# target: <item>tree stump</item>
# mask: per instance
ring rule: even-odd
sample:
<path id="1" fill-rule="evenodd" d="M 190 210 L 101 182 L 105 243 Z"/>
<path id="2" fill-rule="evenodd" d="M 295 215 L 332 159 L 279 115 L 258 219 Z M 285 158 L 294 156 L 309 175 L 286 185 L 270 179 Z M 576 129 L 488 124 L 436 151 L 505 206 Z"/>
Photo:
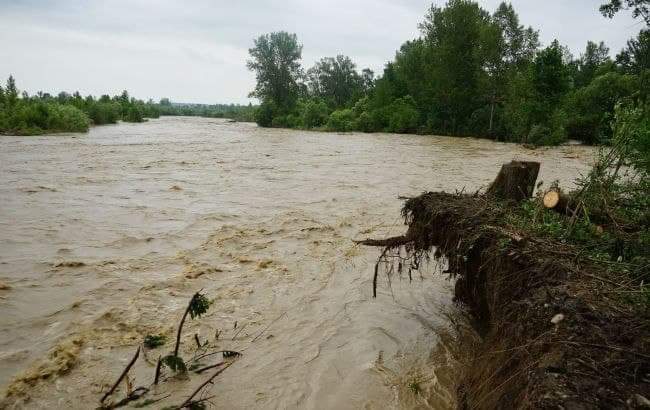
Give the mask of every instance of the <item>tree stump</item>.
<path id="1" fill-rule="evenodd" d="M 540 162 L 516 161 L 512 161 L 503 165 L 499 173 L 493 183 L 491 184 L 486 192 L 487 195 L 506 200 L 511 200 L 517 202 L 530 198 L 533 194 L 540 167 Z"/>

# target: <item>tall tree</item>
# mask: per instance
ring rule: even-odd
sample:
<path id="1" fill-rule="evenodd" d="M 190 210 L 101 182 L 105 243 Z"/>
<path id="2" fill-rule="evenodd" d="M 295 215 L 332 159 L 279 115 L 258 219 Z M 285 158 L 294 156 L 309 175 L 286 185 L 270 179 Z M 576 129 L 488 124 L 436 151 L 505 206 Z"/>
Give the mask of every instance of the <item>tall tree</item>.
<path id="1" fill-rule="evenodd" d="M 432 5 L 420 27 L 430 52 L 430 68 L 432 92 L 436 101 L 435 108 L 437 112 L 432 113 L 437 117 L 436 121 L 443 132 L 459 133 L 464 131 L 463 123 L 478 107 L 480 101 L 477 97 L 480 79 L 483 74 L 485 44 L 483 35 L 485 27 L 490 24 L 490 15 L 475 2 L 466 0 L 450 0 L 444 9 Z"/>
<path id="2" fill-rule="evenodd" d="M 501 31 L 503 46 L 503 61 L 510 66 L 517 66 L 529 62 L 534 58 L 536 50 L 539 46 L 539 33 L 531 27 L 526 28 L 522 25 L 520 25 L 519 18 L 512 5 L 504 2 L 502 2 L 493 15 L 493 21 L 497 24 Z"/>
<path id="3" fill-rule="evenodd" d="M 294 106 L 300 91 L 299 81 L 303 75 L 300 62 L 302 53 L 302 45 L 298 43 L 296 35 L 282 31 L 263 35 L 254 41 L 254 47 L 249 49 L 250 59 L 247 63 L 248 69 L 255 72 L 257 83 L 255 89 L 250 93 L 250 97 L 256 97 L 265 102 L 271 102 L 285 112 L 289 110 Z"/>
<path id="4" fill-rule="evenodd" d="M 315 96 L 321 98 L 334 108 L 342 107 L 351 103 L 354 97 L 360 97 L 363 91 L 363 79 L 356 70 L 356 66 L 350 58 L 342 55 L 334 57 L 327 57 L 323 58 L 307 71 L 309 91 Z"/>
<path id="5" fill-rule="evenodd" d="M 492 20 L 497 30 L 489 29 L 485 31 L 486 40 L 489 45 L 486 49 L 490 51 L 486 55 L 486 71 L 488 75 L 488 97 L 490 104 L 488 131 L 489 136 L 494 133 L 495 114 L 497 107 L 503 103 L 508 89 L 508 85 L 518 70 L 524 70 L 531 62 L 539 45 L 539 33 L 530 27 L 527 28 L 520 24 L 518 16 L 511 4 L 502 2 L 492 16 Z"/>

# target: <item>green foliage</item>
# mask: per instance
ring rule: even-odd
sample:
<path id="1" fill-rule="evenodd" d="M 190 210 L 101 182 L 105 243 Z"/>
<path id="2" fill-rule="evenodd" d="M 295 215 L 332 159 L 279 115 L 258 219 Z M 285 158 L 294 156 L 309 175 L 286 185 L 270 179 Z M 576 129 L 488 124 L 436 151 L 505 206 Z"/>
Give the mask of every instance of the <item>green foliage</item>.
<path id="1" fill-rule="evenodd" d="M 308 85 L 310 94 L 325 101 L 333 109 L 350 105 L 355 99 L 360 97 L 364 91 L 364 83 L 372 82 L 372 77 L 368 78 L 369 71 L 366 71 L 366 78 L 364 79 L 361 74 L 356 71 L 356 66 L 350 58 L 342 55 L 334 57 L 327 57 L 322 59 L 307 71 Z"/>
<path id="2" fill-rule="evenodd" d="M 111 124 L 115 124 L 120 118 L 120 108 L 119 104 L 111 102 L 99 102 L 88 107 L 87 113 L 89 117 L 95 125 Z"/>
<path id="3" fill-rule="evenodd" d="M 167 98 L 162 98 L 158 104 L 147 103 L 145 107 L 146 118 L 156 118 L 151 115 L 150 111 L 155 110 L 154 114 L 157 116 L 195 116 L 213 118 L 227 118 L 242 122 L 255 122 L 255 114 L 258 108 L 250 104 L 246 105 L 232 104 L 215 104 L 211 105 L 201 104 L 185 104 L 173 103 Z"/>
<path id="4" fill-rule="evenodd" d="M 187 372 L 187 368 L 185 363 L 182 358 L 171 354 L 166 356 L 161 359 L 162 363 L 176 373 L 183 373 Z"/>
<path id="5" fill-rule="evenodd" d="M 126 122 L 143 122 L 144 120 L 143 113 L 141 109 L 141 108 L 136 105 L 132 105 L 127 108 L 125 113 L 123 119 Z"/>
<path id="6" fill-rule="evenodd" d="M 0 89 L 0 133 L 5 134 L 31 135 L 52 132 L 87 132 L 91 123 L 97 125 L 115 123 L 119 120 L 140 122 L 147 118 L 156 118 L 160 115 L 157 105 L 152 102 L 146 103 L 129 97 L 125 90 L 120 96 L 111 97 L 105 95 L 97 99 L 91 96 L 83 97 L 77 92 L 70 94 L 66 92 L 61 92 L 55 97 L 49 94 L 40 92 L 31 97 L 24 91 L 20 97 L 14 77 L 10 76 L 4 89 Z"/>
<path id="7" fill-rule="evenodd" d="M 354 112 L 350 109 L 341 109 L 333 112 L 330 116 L 326 126 L 328 130 L 342 132 L 351 131 L 355 129 L 355 117 Z"/>
<path id="8" fill-rule="evenodd" d="M 645 21 L 646 25 L 650 26 L 650 0 L 610 0 L 601 6 L 600 5 L 600 10 L 603 15 L 609 18 L 613 18 L 615 14 L 622 10 L 631 9 L 633 17 L 636 18 L 640 17 Z"/>
<path id="9" fill-rule="evenodd" d="M 196 293 L 193 297 L 190 302 L 189 307 L 189 313 L 191 318 L 199 317 L 205 313 L 206 313 L 209 308 L 211 303 L 207 297 L 200 293 Z"/>
<path id="10" fill-rule="evenodd" d="M 327 106 L 321 99 L 310 99 L 301 104 L 300 113 L 301 111 L 301 116 L 302 126 L 309 129 L 319 127 L 325 124 L 328 120 L 328 113 L 329 111 Z"/>
<path id="11" fill-rule="evenodd" d="M 410 95 L 396 100 L 395 100 L 391 106 L 392 113 L 390 114 L 388 130 L 392 132 L 400 133 L 413 132 L 417 129 L 419 117 L 419 114 L 415 106 L 415 101 Z"/>
<path id="12" fill-rule="evenodd" d="M 152 349 L 156 348 L 165 344 L 166 342 L 166 336 L 162 335 L 146 335 L 144 339 L 144 344 L 147 348 Z"/>
<path id="13" fill-rule="evenodd" d="M 86 132 L 89 127 L 89 120 L 85 113 L 79 109 L 71 105 L 49 104 L 47 110 L 49 113 L 48 123 L 46 129 L 65 132 Z"/>
<path id="14" fill-rule="evenodd" d="M 259 126 L 264 127 L 269 127 L 272 125 L 274 117 L 278 111 L 277 107 L 272 100 L 266 100 L 258 107 L 255 113 L 255 120 Z"/>
<path id="15" fill-rule="evenodd" d="M 589 85 L 574 92 L 568 97 L 565 105 L 569 114 L 567 127 L 570 138 L 577 139 L 592 144 L 609 141 L 612 136 L 611 122 L 613 118 L 614 108 L 619 101 L 631 96 L 638 87 L 638 81 L 633 75 L 625 75 L 614 72 L 610 72 L 595 78 Z"/>
<path id="16" fill-rule="evenodd" d="M 621 283 L 630 284 L 637 290 L 624 293 L 624 299 L 633 304 L 650 307 L 650 288 L 647 284 L 650 279 L 650 273 L 647 268 L 650 264 L 650 212 L 650 112 L 648 106 L 631 104 L 623 105 L 619 104 L 615 109 L 611 147 L 601 150 L 597 162 L 587 176 L 581 178 L 577 181 L 578 189 L 571 194 L 571 216 L 544 208 L 540 201 L 523 202 L 514 213 L 509 214 L 507 222 L 519 230 L 531 232 L 577 248 L 577 257 L 600 266 L 620 276 Z"/>
<path id="17" fill-rule="evenodd" d="M 281 31 L 260 36 L 254 42 L 254 47 L 249 49 L 250 59 L 247 63 L 247 67 L 256 74 L 257 85 L 250 96 L 259 98 L 262 102 L 273 101 L 279 110 L 278 114 L 285 114 L 293 109 L 300 91 L 299 80 L 302 75 L 302 69 L 300 63 L 302 52 L 302 46 L 298 42 L 296 35 Z"/>

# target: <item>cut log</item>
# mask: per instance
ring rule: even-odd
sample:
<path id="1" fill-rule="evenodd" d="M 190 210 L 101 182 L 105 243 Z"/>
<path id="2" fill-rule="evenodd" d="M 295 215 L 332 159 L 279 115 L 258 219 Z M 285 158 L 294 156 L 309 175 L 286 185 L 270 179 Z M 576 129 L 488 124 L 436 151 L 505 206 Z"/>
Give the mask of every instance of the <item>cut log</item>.
<path id="1" fill-rule="evenodd" d="M 543 201 L 545 208 L 551 209 L 555 208 L 558 204 L 560 200 L 560 192 L 557 190 L 553 189 L 548 191 L 544 194 Z"/>
<path id="2" fill-rule="evenodd" d="M 537 178 L 539 173 L 540 166 L 540 162 L 513 161 L 503 165 L 499 173 L 494 181 L 489 187 L 486 194 L 497 198 L 519 202 L 532 196 Z"/>
<path id="3" fill-rule="evenodd" d="M 562 214 L 568 215 L 572 213 L 575 206 L 573 199 L 570 195 L 563 193 L 560 189 L 554 188 L 549 190 L 544 194 L 543 199 L 543 203 L 544 207 L 548 209 L 552 209 Z"/>

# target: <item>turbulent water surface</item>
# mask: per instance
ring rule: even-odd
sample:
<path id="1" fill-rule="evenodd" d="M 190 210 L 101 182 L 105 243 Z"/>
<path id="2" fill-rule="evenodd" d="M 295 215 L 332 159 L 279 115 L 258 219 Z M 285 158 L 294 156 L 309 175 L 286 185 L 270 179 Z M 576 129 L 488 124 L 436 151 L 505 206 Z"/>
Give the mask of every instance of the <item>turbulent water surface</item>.
<path id="1" fill-rule="evenodd" d="M 175 328 L 191 295 L 201 289 L 214 302 L 206 316 L 187 323 L 182 353 L 187 360 L 195 354 L 194 333 L 215 348 L 243 351 L 243 356 L 215 380 L 210 400 L 217 408 L 453 408 L 453 347 L 448 335 L 455 308 L 451 300 L 452 284 L 432 266 L 410 281 L 395 274 L 390 287 L 382 275 L 377 299 L 372 298 L 372 269 L 379 250 L 355 247 L 351 239 L 402 233 L 399 195 L 414 195 L 426 190 L 475 190 L 492 180 L 502 163 L 514 159 L 540 160 L 543 181 L 561 180 L 565 185 L 586 169 L 594 154 L 589 148 L 573 146 L 531 151 L 518 146 L 474 139 L 380 134 L 340 134 L 264 129 L 248 124 L 209 119 L 170 117 L 145 123 L 95 127 L 86 135 L 0 137 L 0 387 L 8 397 L 0 406 L 35 408 L 92 408 L 120 373 L 146 334 L 166 333 L 169 341 L 166 347 L 148 351 L 131 372 L 134 386 L 151 385 L 156 357 L 170 350 Z M 152 391 L 151 398 L 167 397 L 152 407 L 179 404 L 211 371 L 185 379 L 169 379 Z"/>

